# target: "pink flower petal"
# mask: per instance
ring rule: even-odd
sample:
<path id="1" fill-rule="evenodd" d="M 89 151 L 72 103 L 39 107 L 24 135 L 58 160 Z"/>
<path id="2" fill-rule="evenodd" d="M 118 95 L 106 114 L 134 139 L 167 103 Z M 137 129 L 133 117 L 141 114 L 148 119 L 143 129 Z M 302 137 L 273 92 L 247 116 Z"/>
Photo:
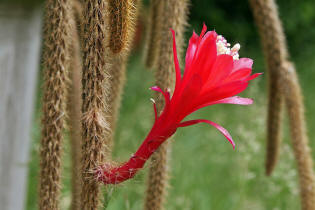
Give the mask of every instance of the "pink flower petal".
<path id="1" fill-rule="evenodd" d="M 152 99 L 151 99 L 153 103 L 154 112 L 155 116 L 155 123 L 158 118 L 158 116 L 156 104 L 154 100 Z"/>
<path id="2" fill-rule="evenodd" d="M 202 85 L 202 81 L 199 75 L 195 73 L 188 83 L 184 88 L 184 89 L 180 96 L 181 100 L 178 101 L 178 104 L 175 104 L 174 107 L 177 107 L 183 110 L 180 111 L 184 114 L 186 113 L 185 110 L 189 109 L 193 104 L 194 99 L 197 98 L 200 92 Z"/>
<path id="3" fill-rule="evenodd" d="M 199 38 L 195 41 L 197 41 L 195 45 L 196 46 L 195 50 L 194 48 L 191 49 L 194 49 L 194 53 L 192 57 L 191 56 L 190 61 L 188 65 L 186 63 L 184 74 L 189 70 L 190 65 L 195 59 L 197 52 L 198 54 L 198 49 L 201 42 L 205 33 L 206 33 L 207 28 L 205 24 L 203 24 L 203 27 L 199 37 L 198 34 L 196 37 Z M 194 34 L 195 36 L 195 32 L 193 32 L 193 36 L 192 39 L 194 36 L 195 39 Z"/>
<path id="4" fill-rule="evenodd" d="M 232 69 L 233 65 L 233 57 L 229 55 L 225 54 L 222 54 L 218 56 L 211 70 L 208 69 L 207 71 L 209 72 L 207 76 L 206 75 L 207 81 L 205 87 L 206 89 L 212 87 L 221 82 L 229 75 Z"/>
<path id="5" fill-rule="evenodd" d="M 227 104 L 244 105 L 251 105 L 253 103 L 253 99 L 240 97 L 238 96 L 235 96 L 227 98 L 212 102 L 202 104 L 198 106 L 197 106 L 191 110 L 188 114 L 188 115 L 193 113 L 205 107 L 218 104 Z"/>
<path id="6" fill-rule="evenodd" d="M 252 69 L 248 68 L 244 68 L 237 70 L 232 73 L 227 77 L 226 78 L 224 81 L 225 83 L 239 80 L 243 80 L 243 79 L 248 77 L 248 75 L 249 77 L 252 71 Z"/>
<path id="7" fill-rule="evenodd" d="M 186 53 L 185 64 L 185 68 L 187 68 L 188 69 L 193 60 L 197 47 L 199 37 L 194 31 L 193 34 L 190 39 L 189 42 L 188 47 Z"/>
<path id="8" fill-rule="evenodd" d="M 217 58 L 217 53 L 216 40 L 217 34 L 213 31 L 208 31 L 202 40 L 197 51 L 193 64 L 194 72 L 200 74 L 202 79 L 206 81 L 211 71 L 212 70 Z"/>
<path id="9" fill-rule="evenodd" d="M 180 92 L 174 92 L 171 103 L 171 110 L 178 113 L 178 114 L 175 115 L 174 120 L 178 120 L 180 121 L 184 118 L 186 117 L 189 112 L 195 105 L 195 101 L 198 99 L 200 91 L 202 86 L 202 82 L 200 77 L 198 74 L 194 74 L 186 86 L 184 86 L 182 91 Z"/>
<path id="10" fill-rule="evenodd" d="M 241 69 L 245 68 L 249 68 L 252 69 L 253 61 L 252 59 L 248 58 L 240 58 L 239 60 L 235 60 L 234 63 L 232 72 L 234 72 Z"/>
<path id="11" fill-rule="evenodd" d="M 187 81 L 188 83 L 190 77 L 194 74 L 199 74 L 202 79 L 205 82 L 207 78 L 206 77 L 205 75 L 209 76 L 209 72 L 212 68 L 216 60 L 217 56 L 216 42 L 216 38 L 217 34 L 213 31 L 211 31 L 206 33 L 201 42 L 197 46 L 196 52 L 195 52 L 194 56 L 189 65 L 186 64 L 183 79 L 182 81 L 183 85 L 187 84 Z"/>
<path id="12" fill-rule="evenodd" d="M 163 94 L 165 100 L 165 104 L 167 107 L 170 103 L 170 94 L 168 92 L 164 92 L 161 88 L 157 86 L 154 86 L 150 88 L 151 90 L 159 92 Z"/>
<path id="13" fill-rule="evenodd" d="M 263 74 L 264 73 L 256 73 L 252 75 L 247 78 L 247 81 L 253 80 L 254 79 Z"/>
<path id="14" fill-rule="evenodd" d="M 198 119 L 196 120 L 191 120 L 183 122 L 182 122 L 177 126 L 180 127 L 184 127 L 193 125 L 199 123 L 206 123 L 214 127 L 222 133 L 228 141 L 232 144 L 234 150 L 235 148 L 235 144 L 231 136 L 227 130 L 218 124 L 208 120 L 202 119 Z"/>
<path id="15" fill-rule="evenodd" d="M 218 104 L 228 104 L 245 105 L 251 105 L 253 103 L 253 99 L 249 98 L 245 98 L 238 96 L 234 96 L 232 97 L 231 97 L 220 100 L 214 102 L 213 101 L 211 105 Z"/>
<path id="16" fill-rule="evenodd" d="M 207 25 L 206 27 L 205 23 L 203 23 L 203 27 L 199 37 L 199 39 L 202 39 L 207 30 Z"/>
<path id="17" fill-rule="evenodd" d="M 245 90 L 248 86 L 248 82 L 246 81 L 237 81 L 233 82 L 221 85 L 207 91 L 204 95 L 200 97 L 199 104 L 209 103 L 234 96 L 240 93 Z"/>
<path id="18" fill-rule="evenodd" d="M 181 98 L 188 104 L 192 103 L 192 99 L 198 96 L 199 91 L 200 92 L 202 85 L 202 80 L 198 74 L 194 74 L 190 79 L 190 80 L 183 91 L 182 96 Z"/>

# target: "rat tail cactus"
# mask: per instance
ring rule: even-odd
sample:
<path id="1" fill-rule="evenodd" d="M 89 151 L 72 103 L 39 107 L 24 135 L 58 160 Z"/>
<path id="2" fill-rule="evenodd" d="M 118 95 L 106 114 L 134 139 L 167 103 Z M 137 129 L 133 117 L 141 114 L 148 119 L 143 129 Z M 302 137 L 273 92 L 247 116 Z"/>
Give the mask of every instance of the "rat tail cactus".
<path id="1" fill-rule="evenodd" d="M 69 39 L 68 37 L 70 32 L 69 21 L 69 16 L 70 2 L 67 0 L 53 1 L 55 0 L 48 0 L 46 3 L 46 21 L 44 35 L 45 35 L 44 50 L 44 62 L 43 66 L 44 70 L 44 81 L 42 105 L 43 114 L 42 119 L 42 133 L 40 151 L 40 172 L 39 195 L 39 209 L 43 210 L 47 209 L 59 209 L 59 200 L 61 181 L 61 157 L 63 138 L 63 132 L 65 127 L 67 90 L 68 72 L 67 72 L 69 52 Z"/>
<path id="2" fill-rule="evenodd" d="M 82 137 L 83 141 L 82 146 L 82 170 L 81 174 L 83 183 L 81 197 L 81 210 L 94 209 L 98 209 L 100 206 L 100 197 L 101 193 L 98 183 L 90 179 L 88 172 L 92 170 L 105 160 L 109 155 L 110 152 L 106 141 L 105 136 L 108 131 L 108 126 L 106 121 L 104 112 L 105 108 L 104 102 L 105 94 L 105 83 L 108 76 L 104 70 L 110 65 L 111 60 L 108 59 L 106 45 L 107 38 L 105 33 L 106 21 L 105 15 L 103 11 L 106 9 L 105 4 L 105 0 L 87 0 L 84 7 L 83 36 L 83 40 L 84 46 L 82 46 L 83 56 L 82 83 Z"/>
<path id="3" fill-rule="evenodd" d="M 279 147 L 281 122 L 281 108 L 282 98 L 285 98 L 286 105 L 290 122 L 290 129 L 293 147 L 298 169 L 300 183 L 301 205 L 303 210 L 310 210 L 315 209 L 315 182 L 313 167 L 313 163 L 307 136 L 306 131 L 306 123 L 304 117 L 304 105 L 301 90 L 294 67 L 288 60 L 288 54 L 285 41 L 285 37 L 278 14 L 276 4 L 274 0 L 250 0 L 255 20 L 259 30 L 264 48 L 264 52 L 268 65 L 270 84 L 269 90 L 270 92 L 269 97 L 274 97 L 270 99 L 268 126 L 274 126 L 274 128 L 268 128 L 268 132 L 275 132 L 268 135 L 273 137 L 267 140 L 267 154 L 266 171 L 268 175 L 271 174 L 276 162 L 279 151 Z"/>
<path id="4" fill-rule="evenodd" d="M 271 174 L 275 167 L 279 156 L 282 128 L 283 103 L 284 99 L 280 89 L 280 76 L 281 62 L 287 59 L 288 55 L 283 31 L 276 7 L 273 1 L 268 1 L 252 0 L 250 1 L 253 11 L 259 29 L 264 35 L 266 37 L 262 43 L 268 70 L 268 92 L 269 96 L 268 105 L 267 128 L 267 140 L 266 163 L 265 162 L 267 176 Z"/>
<path id="5" fill-rule="evenodd" d="M 146 67 L 151 68 L 155 67 L 159 54 L 161 38 L 162 28 L 163 24 L 165 24 L 163 21 L 165 13 L 166 13 L 163 6 L 164 5 L 166 1 L 155 0 L 151 0 L 150 3 L 150 8 L 148 21 L 147 26 L 147 30 L 146 51 L 147 49 L 146 55 L 146 59 L 145 61 Z M 183 5 L 183 7 L 188 7 L 185 5 Z M 185 15 L 186 17 L 186 14 L 182 14 L 180 15 Z"/>

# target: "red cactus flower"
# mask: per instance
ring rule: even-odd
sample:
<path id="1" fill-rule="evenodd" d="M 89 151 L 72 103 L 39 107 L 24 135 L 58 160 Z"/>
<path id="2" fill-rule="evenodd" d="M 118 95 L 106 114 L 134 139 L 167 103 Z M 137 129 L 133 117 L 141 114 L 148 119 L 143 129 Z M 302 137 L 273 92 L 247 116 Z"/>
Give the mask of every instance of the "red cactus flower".
<path id="1" fill-rule="evenodd" d="M 141 169 L 145 163 L 158 147 L 171 136 L 172 136 L 179 127 L 184 127 L 203 122 L 212 125 L 220 131 L 235 148 L 235 145 L 229 133 L 221 126 L 209 120 L 202 119 L 183 121 L 186 116 L 204 107 L 216 104 L 228 104 L 249 105 L 253 103 L 252 99 L 235 96 L 246 89 L 250 81 L 260 75 L 259 73 L 251 75 L 253 61 L 248 58 L 243 58 L 239 59 L 238 52 L 240 45 L 238 44 L 231 48 L 229 44 L 222 36 L 217 35 L 215 31 L 208 31 L 207 34 L 205 24 L 199 37 L 194 31 L 190 39 L 185 61 L 186 65 L 183 77 L 181 77 L 181 73 L 177 57 L 175 37 L 175 33 L 172 29 L 174 59 L 176 74 L 176 81 L 175 88 L 172 98 L 168 90 L 164 90 L 155 86 L 150 89 L 162 93 L 165 99 L 165 106 L 159 117 L 154 102 L 155 121 L 151 130 L 139 148 L 129 161 L 122 164 L 116 167 L 110 164 L 103 165 L 97 169 L 96 174 L 98 180 L 106 184 L 117 184 L 133 177 L 139 169 Z"/>

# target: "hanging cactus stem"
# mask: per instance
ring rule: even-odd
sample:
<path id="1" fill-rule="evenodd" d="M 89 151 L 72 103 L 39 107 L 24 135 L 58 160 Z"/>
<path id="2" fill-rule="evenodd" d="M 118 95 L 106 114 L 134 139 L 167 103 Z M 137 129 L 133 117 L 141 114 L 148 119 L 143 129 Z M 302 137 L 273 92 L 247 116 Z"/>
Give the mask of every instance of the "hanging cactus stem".
<path id="1" fill-rule="evenodd" d="M 68 75 L 67 70 L 67 59 L 69 55 L 69 47 L 68 38 L 69 32 L 69 8 L 70 4 L 68 0 L 59 0 L 61 1 L 48 0 L 46 3 L 46 22 L 44 34 L 45 35 L 44 50 L 44 80 L 43 101 L 42 132 L 40 152 L 40 173 L 39 196 L 39 209 L 43 210 L 47 209 L 59 209 L 59 200 L 61 181 L 61 156 L 63 140 L 63 131 L 65 127 L 65 117 L 67 92 L 67 86 L 66 84 Z"/>
<path id="2" fill-rule="evenodd" d="M 132 35 L 133 35 L 133 31 L 136 14 L 136 10 L 132 8 L 136 6 L 133 0 L 108 0 L 109 8 L 109 17 L 110 37 L 109 46 L 112 52 L 116 54 L 129 49 Z"/>
<path id="3" fill-rule="evenodd" d="M 108 129 L 108 126 L 105 119 L 104 107 L 105 90 L 104 88 L 106 80 L 109 76 L 105 73 L 105 69 L 109 66 L 111 61 L 107 54 L 106 43 L 107 39 L 105 34 L 106 30 L 106 17 L 103 11 L 106 9 L 104 0 L 89 0 L 85 2 L 84 13 L 84 20 L 83 49 L 82 92 L 82 169 L 81 173 L 83 183 L 81 197 L 81 210 L 96 209 L 100 208 L 100 193 L 99 184 L 91 179 L 89 172 L 102 162 L 109 158 L 110 151 L 105 140 L 105 136 Z"/>
<path id="4" fill-rule="evenodd" d="M 264 53 L 268 64 L 269 76 L 269 97 L 274 97 L 269 99 L 268 132 L 268 137 L 267 148 L 266 171 L 267 175 L 271 174 L 275 166 L 278 157 L 281 127 L 282 99 L 284 96 L 290 121 L 290 129 L 294 152 L 298 168 L 300 184 L 301 205 L 303 210 L 311 210 L 315 209 L 315 181 L 313 167 L 313 163 L 309 147 L 304 116 L 304 107 L 301 90 L 294 67 L 288 60 L 288 54 L 285 41 L 285 37 L 277 9 L 276 4 L 274 0 L 250 0 L 257 26 L 258 26 L 264 48 Z"/>

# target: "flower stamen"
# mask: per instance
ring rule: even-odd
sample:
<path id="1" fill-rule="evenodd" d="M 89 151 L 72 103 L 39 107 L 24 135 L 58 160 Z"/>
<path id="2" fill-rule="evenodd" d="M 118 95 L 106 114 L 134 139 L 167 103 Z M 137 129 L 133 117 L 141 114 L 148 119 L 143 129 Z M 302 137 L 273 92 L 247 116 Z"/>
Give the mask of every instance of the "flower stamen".
<path id="1" fill-rule="evenodd" d="M 227 41 L 222 35 L 218 35 L 216 41 L 217 49 L 217 53 L 218 55 L 223 54 L 227 54 L 232 56 L 233 58 L 233 60 L 239 60 L 239 56 L 238 51 L 239 51 L 241 46 L 240 45 L 239 43 L 235 44 L 232 48 L 230 48 L 231 44 L 227 42 Z"/>

